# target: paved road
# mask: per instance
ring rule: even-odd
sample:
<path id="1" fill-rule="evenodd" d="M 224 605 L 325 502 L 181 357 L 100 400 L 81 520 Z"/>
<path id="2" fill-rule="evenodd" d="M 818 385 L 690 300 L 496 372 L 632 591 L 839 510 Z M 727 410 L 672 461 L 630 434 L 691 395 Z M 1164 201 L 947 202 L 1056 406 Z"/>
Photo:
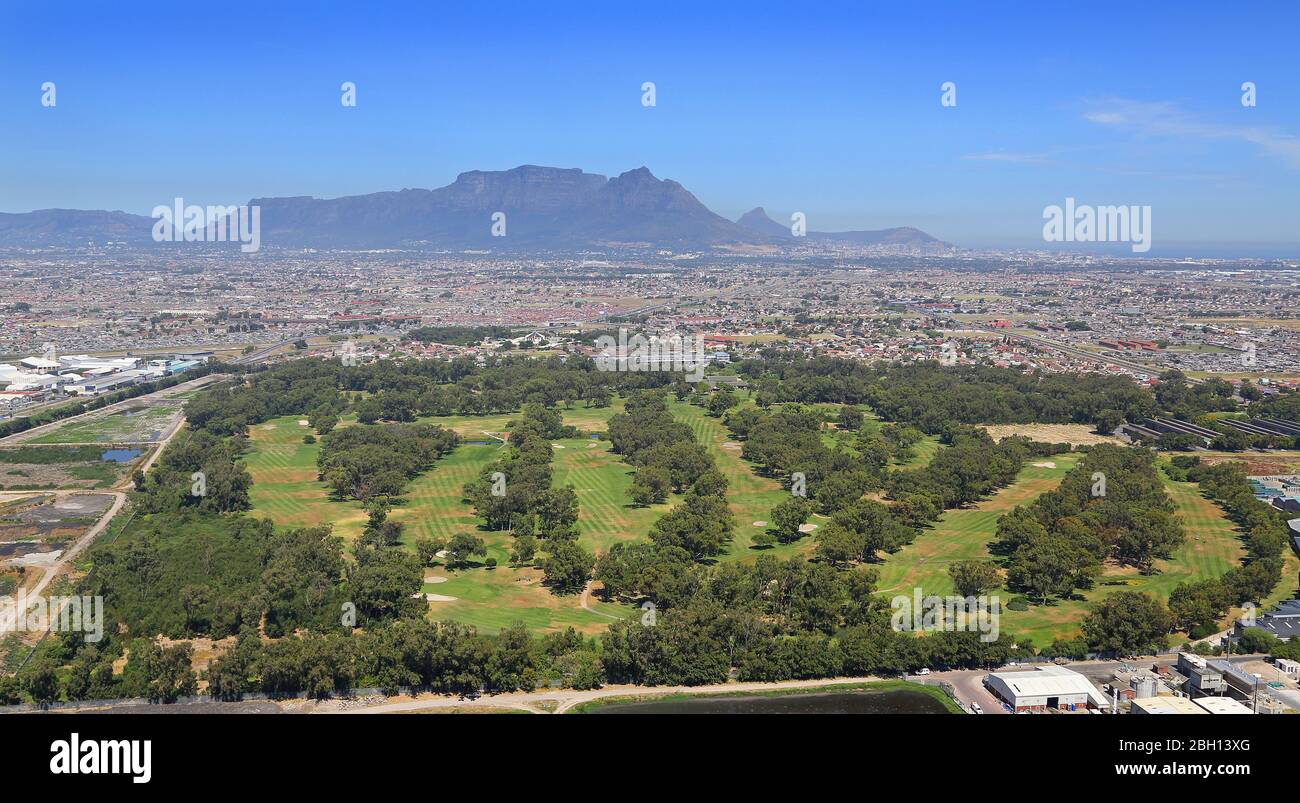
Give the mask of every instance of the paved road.
<path id="1" fill-rule="evenodd" d="M 991 670 L 954 670 L 950 671 L 938 671 L 926 676 L 908 676 L 908 680 L 936 685 L 942 682 L 952 684 L 954 695 L 964 708 L 969 711 L 971 702 L 977 702 L 985 714 L 991 715 L 1008 713 L 998 699 L 984 688 L 982 680 Z"/>
<path id="2" fill-rule="evenodd" d="M 1069 344 L 1047 338 L 1015 333 L 1006 333 L 1007 337 L 1022 340 L 1035 345 L 1054 349 L 1071 354 L 1149 374 L 1157 375 L 1167 369 L 1159 365 L 1150 365 L 1116 356 L 1109 356 L 1087 351 Z M 1192 384 L 1201 384 L 1203 380 L 1188 377 L 1187 381 Z"/>

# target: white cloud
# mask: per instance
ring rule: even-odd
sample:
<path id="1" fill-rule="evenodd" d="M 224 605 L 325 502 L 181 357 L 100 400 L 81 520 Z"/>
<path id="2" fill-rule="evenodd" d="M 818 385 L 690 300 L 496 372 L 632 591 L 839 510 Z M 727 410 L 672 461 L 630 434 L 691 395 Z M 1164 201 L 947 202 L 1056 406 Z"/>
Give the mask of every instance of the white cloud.
<path id="1" fill-rule="evenodd" d="M 1167 137 L 1211 141 L 1235 141 L 1256 145 L 1265 155 L 1282 159 L 1289 167 L 1300 168 L 1300 137 L 1283 132 L 1271 127 L 1207 122 L 1183 111 L 1175 104 L 1168 102 L 1149 102 L 1118 98 L 1110 98 L 1089 102 L 1090 109 L 1083 114 L 1084 118 L 1094 123 L 1134 132 L 1140 136 Z M 1243 114 L 1252 114 L 1253 110 L 1243 109 Z"/>

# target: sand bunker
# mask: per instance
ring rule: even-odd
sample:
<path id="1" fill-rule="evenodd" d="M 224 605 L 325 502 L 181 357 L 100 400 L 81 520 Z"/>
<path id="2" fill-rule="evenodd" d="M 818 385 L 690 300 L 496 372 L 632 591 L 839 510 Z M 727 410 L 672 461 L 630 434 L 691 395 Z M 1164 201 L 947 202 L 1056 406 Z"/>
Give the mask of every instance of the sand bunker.
<path id="1" fill-rule="evenodd" d="M 1056 463 L 1052 461 L 1034 462 L 1032 465 L 1036 467 L 1047 468 L 1056 468 Z"/>
<path id="2" fill-rule="evenodd" d="M 766 527 L 768 522 L 759 520 L 753 522 L 753 526 L 758 527 Z"/>
<path id="3" fill-rule="evenodd" d="M 743 448 L 741 443 L 727 441 L 721 444 L 722 448 L 730 449 L 735 450 L 739 450 Z"/>
<path id="4" fill-rule="evenodd" d="M 448 577 L 426 574 L 423 579 L 424 584 L 438 584 L 448 582 Z"/>
<path id="5" fill-rule="evenodd" d="M 807 534 L 812 532 L 816 530 L 819 526 L 818 524 L 810 523 L 806 523 L 799 526 L 799 532 Z"/>

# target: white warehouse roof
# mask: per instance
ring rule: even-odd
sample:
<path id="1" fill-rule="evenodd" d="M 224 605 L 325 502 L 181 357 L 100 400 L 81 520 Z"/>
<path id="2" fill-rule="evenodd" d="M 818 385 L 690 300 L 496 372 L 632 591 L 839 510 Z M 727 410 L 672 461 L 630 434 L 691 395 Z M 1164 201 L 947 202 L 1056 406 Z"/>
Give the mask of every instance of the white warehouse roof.
<path id="1" fill-rule="evenodd" d="M 1195 704 L 1212 714 L 1252 714 L 1251 709 L 1234 699 L 1226 697 L 1204 697 L 1193 700 Z"/>
<path id="2" fill-rule="evenodd" d="M 1001 685 L 1017 698 L 1056 697 L 1074 695 L 1086 695 L 1089 702 L 1098 707 L 1105 707 L 1110 703 L 1101 692 L 1083 675 L 1066 668 L 1053 665 L 1045 665 L 1032 670 L 1024 671 L 991 673 L 989 677 L 991 682 Z"/>

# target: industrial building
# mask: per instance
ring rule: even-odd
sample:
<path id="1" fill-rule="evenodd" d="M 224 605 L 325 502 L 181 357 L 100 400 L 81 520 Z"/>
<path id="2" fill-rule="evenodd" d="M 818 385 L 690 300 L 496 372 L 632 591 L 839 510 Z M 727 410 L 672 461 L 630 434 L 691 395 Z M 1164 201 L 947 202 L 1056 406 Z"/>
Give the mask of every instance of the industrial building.
<path id="1" fill-rule="evenodd" d="M 1210 714 L 1252 714 L 1252 710 L 1233 698 L 1225 697 L 1206 697 L 1196 699 L 1192 701 Z"/>
<path id="2" fill-rule="evenodd" d="M 988 690 L 1018 713 L 1024 711 L 1069 710 L 1093 708 L 1104 709 L 1110 704 L 1103 694 L 1083 675 L 1063 667 L 1052 665 L 1044 665 L 1031 670 L 1007 672 L 994 672 L 985 677 L 984 684 Z"/>
<path id="3" fill-rule="evenodd" d="M 1163 696 L 1150 698 L 1142 698 L 1133 700 L 1129 710 L 1130 715 L 1202 715 L 1210 713 L 1187 697 Z"/>
<path id="4" fill-rule="evenodd" d="M 1261 629 L 1284 641 L 1288 641 L 1300 634 L 1300 599 L 1294 599 L 1281 603 L 1273 609 L 1265 613 L 1257 615 L 1253 628 Z M 1236 637 L 1240 637 L 1247 627 L 1238 621 L 1234 628 Z"/>
<path id="5" fill-rule="evenodd" d="M 1208 663 L 1206 659 L 1194 654 L 1184 652 L 1179 654 L 1177 666 L 1178 671 L 1187 677 L 1186 690 L 1193 697 L 1224 694 L 1227 690 L 1227 684 L 1221 671 Z"/>

